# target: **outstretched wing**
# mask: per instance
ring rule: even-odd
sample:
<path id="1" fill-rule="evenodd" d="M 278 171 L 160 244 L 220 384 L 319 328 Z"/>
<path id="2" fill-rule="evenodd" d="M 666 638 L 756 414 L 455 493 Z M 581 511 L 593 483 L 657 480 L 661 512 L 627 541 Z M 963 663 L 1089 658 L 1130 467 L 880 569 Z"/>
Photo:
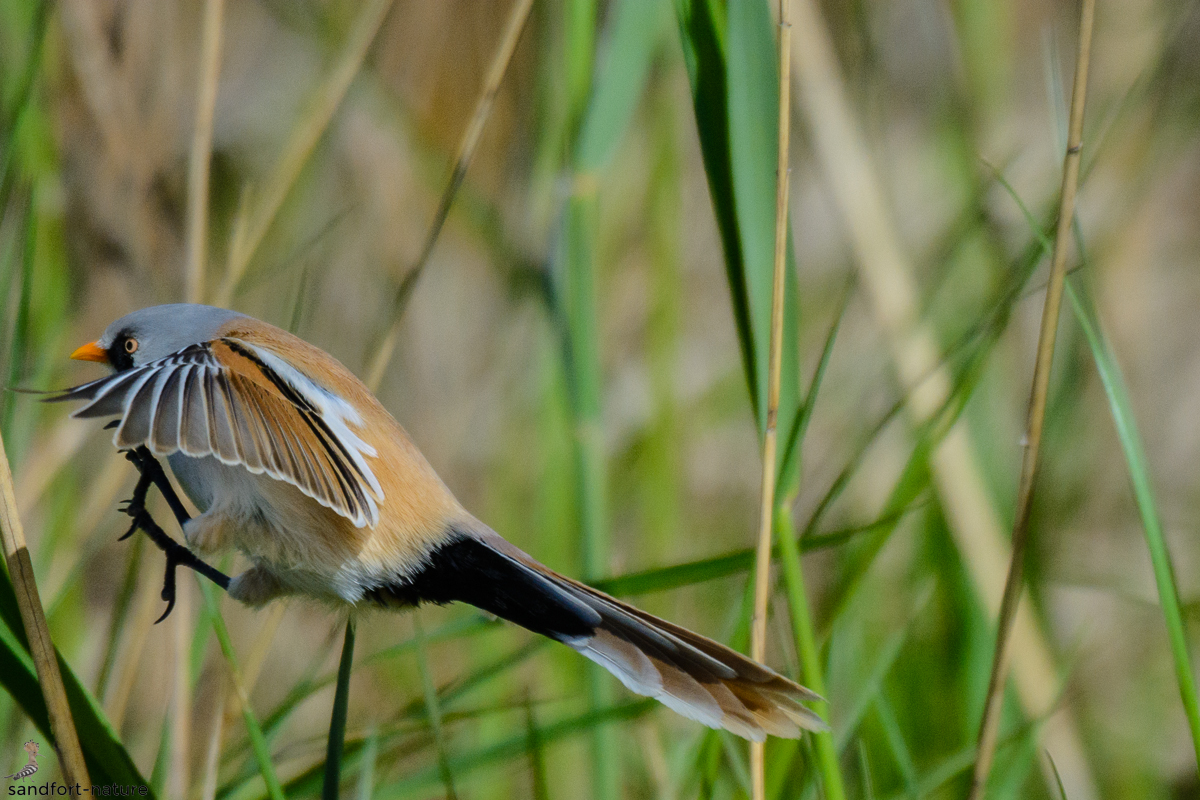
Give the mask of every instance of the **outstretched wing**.
<path id="1" fill-rule="evenodd" d="M 358 527 L 377 524 L 384 493 L 366 461 L 377 453 L 350 429 L 363 423 L 355 408 L 278 357 L 261 348 L 233 338 L 224 338 L 188 347 L 168 357 L 67 390 L 50 401 L 81 400 L 87 404 L 73 412 L 72 417 L 120 417 L 113 443 L 123 449 L 145 445 L 159 457 L 181 452 L 193 457 L 213 456 L 221 462 L 290 483 L 321 504 L 350 519 Z"/>

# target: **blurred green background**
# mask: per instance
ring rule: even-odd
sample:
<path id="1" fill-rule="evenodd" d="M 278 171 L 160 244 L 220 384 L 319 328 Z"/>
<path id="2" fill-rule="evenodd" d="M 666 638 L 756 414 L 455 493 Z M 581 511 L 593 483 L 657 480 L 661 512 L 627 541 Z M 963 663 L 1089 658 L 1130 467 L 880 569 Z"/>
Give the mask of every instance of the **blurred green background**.
<path id="1" fill-rule="evenodd" d="M 448 222 L 406 301 L 395 299 L 421 250 L 511 9 L 507 1 L 224 0 L 212 136 L 203 296 L 295 331 L 365 376 L 397 318 L 399 337 L 377 392 L 467 508 L 535 557 L 709 636 L 745 648 L 747 579 L 758 515 L 759 429 L 774 207 L 775 9 L 762 0 L 562 0 L 534 3 Z M 1046 269 L 1045 232 L 1052 232 L 1078 23 L 1076 4 L 963 0 L 796 2 L 789 303 L 781 433 L 783 506 L 805 549 L 804 574 L 848 796 L 958 798 L 966 791 L 990 663 Z M 1051 759 L 1071 799 L 1200 797 L 1193 750 L 1130 477 L 1152 484 L 1188 622 L 1200 587 L 1196 465 L 1200 457 L 1200 270 L 1200 10 L 1179 0 L 1098 4 L 1072 280 L 1081 304 L 1063 314 L 1033 519 L 1029 594 L 989 797 L 1058 797 Z M 207 2 L 0 0 L 0 379 L 9 387 L 56 389 L 100 375 L 66 356 L 126 311 L 185 298 L 189 171 Z M 748 794 L 746 749 L 594 676 L 578 655 L 460 607 L 360 615 L 342 792 L 353 797 L 739 797 Z M 44 604 L 61 654 L 103 709 L 136 770 L 165 798 L 266 796 L 199 592 L 187 576 L 175 614 L 159 626 L 162 556 L 137 540 L 116 543 L 134 470 L 113 453 L 108 435 L 27 394 L 2 393 L 0 422 Z M 317 796 L 344 615 L 301 600 L 257 612 L 223 603 L 250 698 L 288 796 Z M 771 797 L 824 797 L 810 741 L 768 745 Z M 0 681 L 0 771 L 20 768 L 35 696 L 11 673 Z M 767 662 L 801 680 L 793 628 L 799 610 L 782 579 L 773 597 Z M 1128 405 L 1109 400 L 1078 316 L 1095 315 L 1128 384 Z M 1113 413 L 1137 419 L 1148 468 L 1123 451 Z M 21 636 L 0 624 L 0 644 L 17 653 Z"/>

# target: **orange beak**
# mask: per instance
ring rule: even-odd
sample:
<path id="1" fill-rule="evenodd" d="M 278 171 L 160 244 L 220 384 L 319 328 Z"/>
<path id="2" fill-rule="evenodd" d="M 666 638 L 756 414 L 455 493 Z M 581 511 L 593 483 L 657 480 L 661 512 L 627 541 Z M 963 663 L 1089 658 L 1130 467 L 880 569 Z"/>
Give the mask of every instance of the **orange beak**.
<path id="1" fill-rule="evenodd" d="M 75 350 L 70 357 L 71 359 L 107 363 L 108 359 L 107 351 L 99 346 L 97 342 L 93 342 L 84 345 Z"/>

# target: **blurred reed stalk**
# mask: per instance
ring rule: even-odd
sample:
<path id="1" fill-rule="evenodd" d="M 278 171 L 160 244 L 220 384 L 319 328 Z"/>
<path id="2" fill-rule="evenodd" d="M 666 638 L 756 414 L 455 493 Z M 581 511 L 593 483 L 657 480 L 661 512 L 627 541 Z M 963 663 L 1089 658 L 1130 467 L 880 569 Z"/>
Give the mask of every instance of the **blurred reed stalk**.
<path id="1" fill-rule="evenodd" d="M 258 248 L 321 137 L 325 132 L 359 70 L 368 50 L 391 6 L 393 0 L 367 0 L 347 35 L 341 54 L 332 71 L 314 92 L 304 116 L 293 130 L 276 165 L 258 193 L 251 186 L 245 190 L 233 227 L 225 276 L 216 297 L 216 305 L 228 306 Z"/>
<path id="2" fill-rule="evenodd" d="M 562 131 L 550 134 L 551 140 L 568 142 L 570 193 L 561 212 L 554 273 L 562 334 L 574 462 L 575 510 L 582 554 L 582 578 L 594 582 L 610 569 L 608 471 L 602 403 L 604 384 L 600 353 L 601 335 L 598 307 L 600 181 L 628 127 L 644 91 L 667 11 L 666 3 L 624 0 L 610 6 L 601 36 L 597 36 L 598 9 L 595 0 L 576 0 L 564 7 L 562 68 L 565 74 L 565 112 L 561 119 Z M 621 795 L 621 748 L 615 727 L 597 722 L 591 729 L 592 795 L 595 800 L 610 800 Z M 585 664 L 589 713 L 600 715 L 613 708 L 614 680 L 601 666 Z M 597 52 L 597 39 L 604 43 L 602 54 Z"/>
<path id="3" fill-rule="evenodd" d="M 419 278 L 429 259 L 446 221 L 455 197 L 464 180 L 473 156 L 493 107 L 499 88 L 530 14 L 534 0 L 514 0 L 503 32 L 485 78 L 481 92 L 459 145 L 452 171 L 417 259 L 412 268 L 404 275 L 393 302 L 390 326 L 368 363 L 366 384 L 373 390 L 377 389 L 390 362 L 398 339 L 404 310 Z"/>
<path id="4" fill-rule="evenodd" d="M 21 619 L 45 703 L 64 780 L 67 785 L 91 785 L 60 671 L 55 648 L 48 629 L 20 519 L 18 515 L 11 473 L 2 435 L 0 435 L 0 535 L 3 541 L 5 559 L 20 613 Z"/>
<path id="5" fill-rule="evenodd" d="M 906 393 L 908 412 L 917 426 L 935 418 L 951 394 L 952 379 L 939 354 L 934 333 L 920 319 L 914 271 L 903 249 L 858 123 L 851 108 L 833 46 L 821 14 L 813 0 L 794 0 L 793 56 L 796 60 L 797 92 L 800 108 L 813 136 L 814 151 L 840 215 L 845 222 L 861 280 L 880 326 L 888 333 L 896 372 Z M 1000 607 L 1003 591 L 999 578 L 1009 560 L 1008 547 L 998 514 L 981 475 L 966 422 L 960 418 L 946 434 L 931 455 L 930 468 L 948 526 L 974 584 L 990 614 Z M 1086 800 L 1097 796 L 1094 778 L 1074 719 L 1066 708 L 1056 708 L 1059 682 L 1050 648 L 1028 604 L 1017 608 L 1013 632 L 1013 668 L 1021 704 L 1032 718 L 1055 712 L 1044 724 L 1040 735 L 1072 788 L 1072 800 Z M 1042 773 L 1050 792 L 1056 791 L 1057 780 L 1047 768 Z"/>
<path id="6" fill-rule="evenodd" d="M 565 350 L 576 491 L 575 500 L 584 581 L 601 577 L 608 569 L 609 545 L 608 488 L 602 407 L 602 383 L 596 285 L 598 214 L 597 162 L 590 162 L 589 105 L 597 88 L 593 79 L 596 68 L 596 26 L 598 10 L 596 0 L 571 0 L 563 5 L 563 62 L 566 90 L 566 115 L 561 119 L 573 157 L 566 166 L 571 170 L 570 191 L 562 215 L 557 272 L 565 333 Z M 620 750 L 614 727 L 597 724 L 590 733 L 592 800 L 616 800 L 621 790 Z M 588 709 L 594 712 L 613 705 L 613 686 L 605 669 L 590 663 L 585 666 Z"/>
<path id="7" fill-rule="evenodd" d="M 198 303 L 203 301 L 207 254 L 209 186 L 214 114 L 222 52 L 222 20 L 225 0 L 205 0 L 201 35 L 200 66 L 200 79 L 189 163 L 186 231 L 185 302 Z"/>
<path id="8" fill-rule="evenodd" d="M 199 83 L 188 169 L 185 249 L 184 302 L 203 303 L 207 255 L 209 191 L 214 115 L 221 61 L 222 23 L 225 0 L 204 0 L 199 60 Z M 174 687 L 172 700 L 171 761 L 168 787 L 171 797 L 185 798 L 190 790 L 190 751 L 192 720 L 192 676 L 190 666 L 191 638 L 193 614 L 189 583 L 178 594 L 178 601 L 172 622 L 175 629 Z M 215 704 L 218 709 L 223 707 L 223 702 Z"/>
<path id="9" fill-rule="evenodd" d="M 1038 470 L 1048 391 L 1066 274 L 1066 257 L 1070 243 L 1081 156 L 1083 123 L 1095 6 L 1095 0 L 1083 0 L 1080 15 L 1079 37 L 1057 225 L 1041 323 L 1023 447 L 1023 456 L 1012 535 L 1012 552 L 997 627 L 997 636 L 987 695 L 978 737 L 978 749 L 969 799 L 977 800 L 983 796 L 995 751 L 1011 653 L 1011 635 L 1023 585 L 1024 564 L 1033 494 Z"/>
<path id="10" fill-rule="evenodd" d="M 774 261 L 773 266 L 768 367 L 768 392 L 762 450 L 761 487 L 750 647 L 751 658 L 762 663 L 765 657 L 772 544 L 773 514 L 775 510 L 777 429 L 782 363 L 782 337 L 784 318 L 784 296 L 787 254 L 790 122 L 790 44 L 791 36 L 788 0 L 779 0 L 779 39 L 778 43 L 779 83 Z M 750 747 L 751 792 L 753 800 L 765 800 L 765 742 L 751 742 Z"/>

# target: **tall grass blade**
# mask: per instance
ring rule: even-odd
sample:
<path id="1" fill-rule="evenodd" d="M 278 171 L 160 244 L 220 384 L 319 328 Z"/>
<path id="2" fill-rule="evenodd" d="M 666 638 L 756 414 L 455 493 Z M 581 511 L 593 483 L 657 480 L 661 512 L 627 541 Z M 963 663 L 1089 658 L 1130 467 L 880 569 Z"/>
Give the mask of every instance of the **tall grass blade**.
<path id="1" fill-rule="evenodd" d="M 414 618 L 415 633 L 418 645 L 418 653 L 417 657 L 422 687 L 425 715 L 432 731 L 440 776 L 447 800 L 456 800 L 453 772 L 449 763 L 444 733 L 442 712 L 437 690 L 434 684 L 429 665 L 428 652 L 419 618 Z"/>
<path id="2" fill-rule="evenodd" d="M 30 333 L 30 308 L 33 284 L 34 262 L 36 255 L 37 221 L 36 192 L 31 188 L 28 192 L 25 207 L 22 266 L 20 276 L 20 289 L 17 309 L 10 337 L 7 383 L 8 388 L 17 388 L 24 373 L 28 356 Z M 8 441 L 6 452 L 14 459 L 19 457 L 16 446 L 17 442 L 13 425 L 17 396 L 15 392 L 5 391 L 0 399 L 0 432 Z M 17 510 L 14 504 L 13 513 Z"/>
<path id="3" fill-rule="evenodd" d="M 1095 6 L 1094 0 L 1083 0 L 1080 15 L 1079 41 L 1071 104 L 1068 141 L 1064 158 L 1058 223 L 1052 256 L 1051 272 L 1044 305 L 1025 433 L 1022 464 L 1012 534 L 1012 553 L 997 625 L 996 643 L 988 691 L 979 732 L 979 755 L 975 767 L 970 798 L 977 800 L 983 797 L 998 733 L 1011 653 L 1011 635 L 1022 592 L 1029 519 L 1038 467 L 1047 396 L 1066 272 L 1066 258 L 1078 182 L 1091 43 Z M 1200 740 L 1196 740 L 1197 754 L 1200 758 Z"/>
<path id="4" fill-rule="evenodd" d="M 371 800 L 374 793 L 376 777 L 375 771 L 378 754 L 378 747 L 379 739 L 377 730 L 372 726 L 365 739 L 361 758 L 356 795 L 356 800 Z"/>
<path id="5" fill-rule="evenodd" d="M 203 580 L 198 579 L 205 606 L 229 670 L 229 677 L 239 699 L 252 751 L 262 777 L 272 800 L 284 800 L 283 790 L 275 771 L 267 744 L 261 727 L 249 701 L 232 641 L 218 606 L 215 587 Z"/>
<path id="6" fill-rule="evenodd" d="M 918 617 L 924 612 L 933 594 L 934 585 L 930 582 L 916 592 L 916 600 L 902 627 L 890 635 L 879 651 L 879 655 L 864 681 L 856 689 L 858 697 L 850 706 L 843 725 L 839 726 L 835 739 L 838 753 L 844 752 L 862 721 L 873 706 L 877 707 L 880 699 L 884 697 L 884 683 L 900 654 Z"/>
<path id="7" fill-rule="evenodd" d="M 574 438 L 577 510 L 583 555 L 583 579 L 595 580 L 609 571 L 607 461 L 604 446 L 601 400 L 603 389 L 600 356 L 597 280 L 598 171 L 603 170 L 623 135 L 644 89 L 664 4 L 658 0 L 621 0 L 612 9 L 604 33 L 605 46 L 593 79 L 596 6 L 594 0 L 575 0 L 564 7 L 566 35 L 565 52 L 568 89 L 568 128 L 576 118 L 579 126 L 572 149 L 572 191 L 563 213 L 557 273 L 564 317 L 566 367 Z M 599 800 L 615 799 L 620 793 L 620 746 L 611 726 L 598 725 L 593 732 L 593 795 Z M 586 665 L 589 704 L 596 710 L 611 705 L 613 680 L 602 667 Z"/>
<path id="8" fill-rule="evenodd" d="M 1083 331 L 1097 368 L 1125 458 L 1153 569 L 1161 607 L 1166 626 L 1183 709 L 1187 720 L 1198 765 L 1200 765 L 1200 706 L 1175 574 L 1152 487 L 1149 466 L 1123 376 L 1109 343 L 1100 328 L 1095 310 L 1088 298 L 1069 279 L 1066 284 L 1066 292 L 1076 319 Z"/>
<path id="9" fill-rule="evenodd" d="M 336 688 L 330 721 L 330 727 L 327 742 L 325 769 L 322 793 L 323 800 L 338 800 L 349 698 L 349 693 L 354 651 L 356 620 L 352 611 L 346 621 L 344 638 L 337 676 Z"/>
<path id="10" fill-rule="evenodd" d="M 781 496 L 785 502 L 789 501 L 786 492 L 794 493 L 799 485 L 801 444 L 814 410 L 816 401 L 830 360 L 837 337 L 851 294 L 848 287 L 844 294 L 834 321 L 827 334 L 815 372 L 802 404 L 784 443 L 780 463 L 779 485 L 784 492 Z"/>
<path id="11" fill-rule="evenodd" d="M 778 117 L 778 78 L 771 54 L 775 51 L 770 17 L 766 4 L 752 0 L 731 0 L 725 19 L 719 17 L 723 8 L 706 0 L 675 0 L 677 19 L 692 91 L 693 107 L 712 204 L 723 246 L 727 276 L 749 393 L 761 434 L 765 433 L 775 209 L 776 127 L 762 122 Z M 790 432 L 798 407 L 797 309 L 794 258 L 789 245 L 786 279 L 779 428 Z"/>
<path id="12" fill-rule="evenodd" d="M 549 800 L 550 795 L 548 790 L 544 749 L 533 705 L 527 696 L 525 706 L 526 727 L 529 757 L 529 766 L 533 788 L 533 795 L 535 800 Z"/>
<path id="13" fill-rule="evenodd" d="M 911 751 L 905 739 L 904 732 L 897 718 L 890 701 L 884 694 L 876 695 L 874 702 L 875 712 L 896 766 L 900 773 L 909 797 L 914 798 L 919 796 L 916 767 Z"/>
<path id="14" fill-rule="evenodd" d="M 865 743 L 860 741 L 858 750 L 859 760 L 859 766 L 862 785 L 861 795 L 866 800 L 874 800 L 875 794 L 871 774 L 869 758 Z"/>
<path id="15" fill-rule="evenodd" d="M 54 3 L 50 0 L 38 0 L 28 35 L 29 49 L 26 55 L 21 76 L 10 107 L 3 110 L 3 117 L 0 121 L 0 210 L 7 205 L 13 176 L 12 166 L 17 150 L 17 141 L 27 110 L 30 106 L 35 83 L 41 63 L 50 14 Z"/>
<path id="16" fill-rule="evenodd" d="M 542 727 L 539 732 L 539 742 L 543 747 L 574 735 L 593 731 L 597 725 L 623 720 L 635 719 L 657 708 L 657 700 L 641 700 L 588 711 Z M 528 735 L 522 730 L 519 734 L 495 744 L 485 746 L 451 758 L 450 765 L 455 774 L 461 778 L 479 769 L 498 763 L 505 763 L 527 754 L 529 749 Z M 440 769 L 435 765 L 415 772 L 395 782 L 378 787 L 375 798 L 379 800 L 398 800 L 409 797 L 427 797 L 430 790 L 440 785 L 441 780 Z"/>
<path id="17" fill-rule="evenodd" d="M 775 531 L 780 550 L 780 557 L 793 632 L 802 670 L 801 681 L 820 696 L 825 694 L 822 659 L 808 605 L 795 530 L 786 509 L 780 509 L 775 516 Z M 844 800 L 846 793 L 838 761 L 838 751 L 831 729 L 812 733 L 817 762 L 825 795 L 828 800 Z M 813 710 L 832 725 L 828 703 L 823 700 L 812 704 Z"/>

